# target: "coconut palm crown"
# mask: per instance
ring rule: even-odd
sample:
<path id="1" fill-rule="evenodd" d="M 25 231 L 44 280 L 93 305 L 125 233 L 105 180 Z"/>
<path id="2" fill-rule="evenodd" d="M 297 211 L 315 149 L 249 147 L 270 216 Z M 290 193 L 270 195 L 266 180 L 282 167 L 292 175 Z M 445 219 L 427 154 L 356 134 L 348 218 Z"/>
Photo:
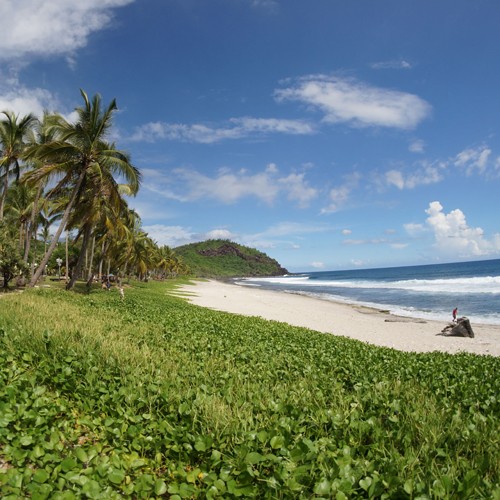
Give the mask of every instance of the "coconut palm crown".
<path id="1" fill-rule="evenodd" d="M 103 108 L 100 95 L 96 94 L 91 101 L 85 92 L 81 89 L 84 105 L 76 109 L 78 119 L 71 123 L 59 115 L 52 115 L 50 126 L 55 138 L 52 142 L 30 146 L 24 155 L 27 160 L 34 159 L 40 160 L 40 166 L 28 174 L 28 182 L 50 182 L 54 186 L 49 194 L 53 196 L 65 190 L 69 190 L 69 197 L 58 229 L 44 257 L 31 279 L 30 286 L 34 285 L 40 277 L 56 246 L 61 234 L 66 227 L 77 203 L 86 199 L 90 193 L 95 197 L 111 200 L 116 200 L 119 195 L 120 188 L 116 178 L 124 179 L 130 194 L 135 195 L 139 189 L 141 177 L 139 170 L 131 164 L 129 157 L 126 153 L 117 149 L 114 144 L 107 141 L 107 136 L 112 125 L 113 112 L 117 109 L 115 98 L 106 108 Z M 90 220 L 95 219 L 90 212 L 97 209 L 100 203 L 82 203 L 87 207 L 89 214 L 81 214 L 82 219 Z"/>

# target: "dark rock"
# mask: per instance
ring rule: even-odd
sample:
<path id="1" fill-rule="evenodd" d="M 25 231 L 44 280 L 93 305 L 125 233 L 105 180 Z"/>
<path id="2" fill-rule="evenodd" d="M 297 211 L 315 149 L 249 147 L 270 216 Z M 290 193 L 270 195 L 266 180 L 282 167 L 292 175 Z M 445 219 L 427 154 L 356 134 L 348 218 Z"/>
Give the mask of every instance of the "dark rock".
<path id="1" fill-rule="evenodd" d="M 474 333 L 469 321 L 466 317 L 458 318 L 456 323 L 452 323 L 447 326 L 441 331 L 440 335 L 447 336 L 463 337 L 474 338 Z"/>

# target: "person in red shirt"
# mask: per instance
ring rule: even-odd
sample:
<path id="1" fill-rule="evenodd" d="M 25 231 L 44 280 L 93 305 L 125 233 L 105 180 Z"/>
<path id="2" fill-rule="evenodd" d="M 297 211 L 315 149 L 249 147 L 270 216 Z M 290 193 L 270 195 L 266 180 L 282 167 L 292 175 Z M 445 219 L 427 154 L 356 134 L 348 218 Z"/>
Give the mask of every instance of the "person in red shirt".
<path id="1" fill-rule="evenodd" d="M 453 318 L 453 322 L 456 322 L 457 321 L 457 317 L 458 309 L 456 306 L 453 310 L 452 314 Z"/>

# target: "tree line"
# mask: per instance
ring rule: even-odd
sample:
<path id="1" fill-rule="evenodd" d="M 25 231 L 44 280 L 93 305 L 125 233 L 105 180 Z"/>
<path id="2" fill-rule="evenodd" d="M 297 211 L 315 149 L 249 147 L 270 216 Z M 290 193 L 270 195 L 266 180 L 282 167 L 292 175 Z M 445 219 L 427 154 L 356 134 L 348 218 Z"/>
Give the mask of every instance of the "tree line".
<path id="1" fill-rule="evenodd" d="M 135 276 L 141 279 L 152 277 L 161 278 L 190 272 L 181 258 L 168 246 L 160 246 L 141 228 L 142 224 L 138 213 L 127 205 L 126 197 L 137 195 L 141 182 L 141 171 L 132 164 L 129 154 L 117 148 L 108 138 L 117 106 L 115 98 L 105 107 L 98 93 L 91 100 L 82 89 L 83 105 L 76 108 L 76 120 L 70 121 L 59 114 L 46 112 L 39 118 L 31 114 L 22 117 L 9 110 L 1 111 L 0 126 L 0 271 L 5 289 L 14 277 L 32 288 L 48 270 L 60 274 L 62 269 L 67 280 L 66 289 L 72 289 L 77 279 L 84 279 L 89 287 L 95 279 L 105 275 Z M 49 231 L 56 223 L 58 228 L 53 236 Z"/>

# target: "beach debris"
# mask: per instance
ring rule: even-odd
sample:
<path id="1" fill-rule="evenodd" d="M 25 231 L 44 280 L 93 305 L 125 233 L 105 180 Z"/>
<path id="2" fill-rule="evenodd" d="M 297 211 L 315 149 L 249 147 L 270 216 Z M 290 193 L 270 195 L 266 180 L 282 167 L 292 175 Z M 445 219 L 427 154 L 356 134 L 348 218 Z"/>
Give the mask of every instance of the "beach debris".
<path id="1" fill-rule="evenodd" d="M 443 329 L 439 335 L 447 336 L 464 337 L 474 338 L 474 333 L 468 318 L 464 317 L 458 319 L 454 322 L 449 324 Z"/>

